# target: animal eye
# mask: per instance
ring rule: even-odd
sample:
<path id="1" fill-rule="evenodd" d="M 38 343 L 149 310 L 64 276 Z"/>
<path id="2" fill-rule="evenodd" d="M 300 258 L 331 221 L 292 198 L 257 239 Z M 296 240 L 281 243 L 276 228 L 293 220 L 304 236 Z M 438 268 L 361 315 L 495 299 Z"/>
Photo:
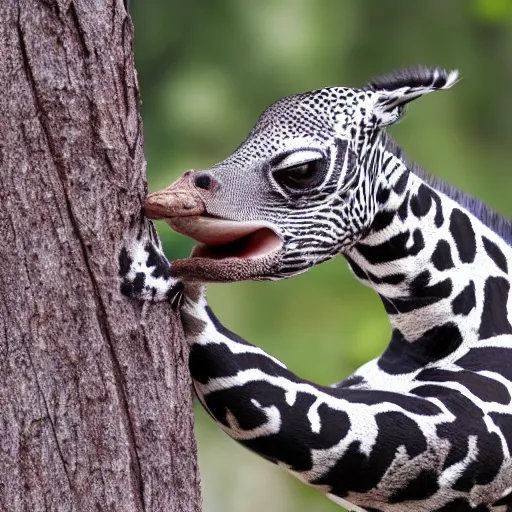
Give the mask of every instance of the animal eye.
<path id="1" fill-rule="evenodd" d="M 293 190 L 303 190 L 308 189 L 320 184 L 324 176 L 324 169 L 323 160 L 321 159 L 277 170 L 273 174 L 275 180 L 283 187 Z"/>

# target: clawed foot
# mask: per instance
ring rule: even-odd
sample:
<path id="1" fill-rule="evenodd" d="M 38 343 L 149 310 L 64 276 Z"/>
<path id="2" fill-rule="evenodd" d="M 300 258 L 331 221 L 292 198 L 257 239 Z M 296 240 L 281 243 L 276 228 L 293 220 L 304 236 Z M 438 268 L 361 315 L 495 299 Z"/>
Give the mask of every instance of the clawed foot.
<path id="1" fill-rule="evenodd" d="M 127 297 L 145 301 L 156 302 L 165 301 L 170 302 L 173 309 L 179 308 L 183 299 L 184 286 L 182 282 L 171 277 L 171 264 L 164 255 L 161 245 L 153 225 L 150 225 L 149 232 L 141 230 L 137 235 L 126 239 L 125 243 L 119 254 L 119 266 L 120 292 Z"/>

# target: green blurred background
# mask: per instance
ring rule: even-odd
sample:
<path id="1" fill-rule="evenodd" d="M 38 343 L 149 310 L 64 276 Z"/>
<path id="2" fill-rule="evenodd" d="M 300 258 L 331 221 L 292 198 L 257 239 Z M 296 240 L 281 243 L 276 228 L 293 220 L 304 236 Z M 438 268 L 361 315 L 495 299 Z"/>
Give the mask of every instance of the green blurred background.
<path id="1" fill-rule="evenodd" d="M 263 109 L 280 97 L 329 85 L 364 85 L 370 78 L 399 66 L 421 63 L 461 69 L 462 79 L 454 89 L 423 98 L 412 104 L 405 120 L 391 131 L 409 156 L 439 176 L 486 201 L 504 214 L 512 217 L 512 173 L 510 167 L 512 135 L 512 0 L 431 0 L 427 2 L 401 0 L 131 0 L 131 11 L 135 27 L 136 60 L 140 83 L 150 191 L 166 187 L 185 170 L 205 168 L 223 159 L 242 141 Z M 209 286 L 209 299 L 223 324 L 279 358 L 300 375 L 326 385 L 338 381 L 383 350 L 390 335 L 388 321 L 377 296 L 354 280 L 340 257 L 292 280 L 275 283 L 245 283 Z M 210 418 L 197 406 L 197 430 L 205 512 L 273 512 L 304 511 L 327 512 L 341 509 L 320 495 L 237 445 L 217 428 Z M 192 243 L 159 224 L 168 258 L 185 257 Z"/>

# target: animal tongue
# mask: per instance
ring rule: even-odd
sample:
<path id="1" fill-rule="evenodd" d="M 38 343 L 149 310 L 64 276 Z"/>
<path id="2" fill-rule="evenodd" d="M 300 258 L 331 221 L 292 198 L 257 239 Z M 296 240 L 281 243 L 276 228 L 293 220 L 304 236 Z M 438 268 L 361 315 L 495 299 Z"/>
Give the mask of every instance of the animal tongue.
<path id="1" fill-rule="evenodd" d="M 255 222 L 241 222 L 225 220 L 207 217 L 194 216 L 192 217 L 185 217 L 166 219 L 171 228 L 178 232 L 187 236 L 207 246 L 215 246 L 228 244 L 242 238 L 263 228 L 262 224 Z"/>
<path id="2" fill-rule="evenodd" d="M 202 244 L 194 248 L 191 255 L 192 258 L 207 258 L 221 260 L 230 258 L 247 259 L 264 257 L 281 247 L 282 242 L 278 236 L 268 228 L 262 228 L 234 241 L 220 245 Z"/>

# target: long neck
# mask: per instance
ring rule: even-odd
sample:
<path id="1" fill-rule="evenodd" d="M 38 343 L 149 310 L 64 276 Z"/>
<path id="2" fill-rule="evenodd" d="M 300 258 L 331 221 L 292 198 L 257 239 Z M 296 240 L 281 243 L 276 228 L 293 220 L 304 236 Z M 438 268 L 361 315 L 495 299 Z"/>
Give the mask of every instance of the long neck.
<path id="1" fill-rule="evenodd" d="M 405 162 L 391 152 L 385 151 L 381 159 L 383 182 L 379 186 L 378 197 L 381 203 L 368 235 L 348 252 L 347 259 L 356 277 L 376 290 L 382 299 L 393 329 L 393 341 L 414 342 L 430 358 L 432 351 L 439 351 L 439 357 L 455 351 L 458 347 L 500 335 L 512 335 L 512 301 L 509 297 L 512 268 L 512 248 L 492 230 L 448 196 L 434 189 L 410 170 Z"/>

